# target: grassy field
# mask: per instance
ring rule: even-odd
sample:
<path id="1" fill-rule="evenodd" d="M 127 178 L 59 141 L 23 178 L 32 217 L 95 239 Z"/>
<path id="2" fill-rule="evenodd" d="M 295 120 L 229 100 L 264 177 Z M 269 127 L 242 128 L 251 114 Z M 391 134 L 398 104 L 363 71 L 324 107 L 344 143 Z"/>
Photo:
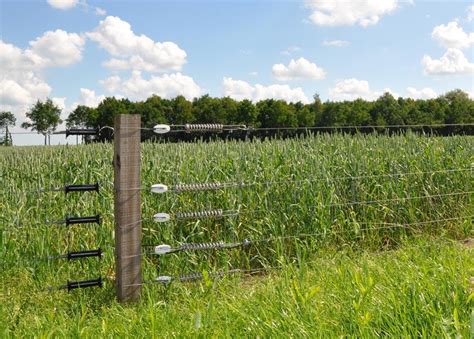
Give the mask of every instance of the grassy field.
<path id="1" fill-rule="evenodd" d="M 151 281 L 155 276 L 242 268 L 267 268 L 267 274 L 249 277 L 235 276 L 189 284 L 173 284 L 167 287 L 150 284 L 144 286 L 143 300 L 139 305 L 123 306 L 113 300 L 113 230 L 112 147 L 108 145 L 14 148 L 0 150 L 1 268 L 1 325 L 6 336 L 102 336 L 106 335 L 167 336 L 335 336 L 346 334 L 360 336 L 390 335 L 399 336 L 469 336 L 474 289 L 469 279 L 474 276 L 473 250 L 459 241 L 473 236 L 472 217 L 474 213 L 474 137 L 435 138 L 408 134 L 404 136 L 360 136 L 324 135 L 296 140 L 245 143 L 225 142 L 186 144 L 144 144 L 142 148 L 142 185 L 212 182 L 255 183 L 250 187 L 210 192 L 153 195 L 144 189 L 142 197 L 143 245 L 169 244 L 175 246 L 185 242 L 234 241 L 267 239 L 243 249 L 214 252 L 181 253 L 160 258 L 147 257 L 144 262 L 144 280 Z M 199 211 L 218 208 L 241 211 L 238 215 L 219 220 L 179 221 L 157 224 L 150 219 L 157 212 Z M 100 246 L 106 250 L 105 259 L 74 262 L 44 260 L 46 256 Z M 45 292 L 46 287 L 64 284 L 68 280 L 95 278 L 100 275 L 107 279 L 103 289 Z M 38 188 L 96 182 L 103 184 L 100 194 L 33 193 Z M 93 215 L 100 212 L 104 220 L 101 225 L 63 227 L 45 224 L 45 220 L 61 220 L 67 215 Z M 302 234 L 314 234 L 310 237 L 281 239 Z"/>

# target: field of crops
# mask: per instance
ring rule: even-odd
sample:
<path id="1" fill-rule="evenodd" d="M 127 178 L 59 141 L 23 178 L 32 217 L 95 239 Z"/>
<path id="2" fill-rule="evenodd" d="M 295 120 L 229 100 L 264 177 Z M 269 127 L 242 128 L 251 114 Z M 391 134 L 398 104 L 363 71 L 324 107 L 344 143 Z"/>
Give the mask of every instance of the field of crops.
<path id="1" fill-rule="evenodd" d="M 266 274 L 251 277 L 231 276 L 214 280 L 206 277 L 202 282 L 186 284 L 175 283 L 165 287 L 154 284 L 145 284 L 142 303 L 133 307 L 115 303 L 113 285 L 113 189 L 112 146 L 107 144 L 74 146 L 9 148 L 0 148 L 0 223 L 2 231 L 0 261 L 1 295 L 0 323 L 5 335 L 29 336 L 33 335 L 84 336 L 110 335 L 163 336 L 282 336 L 292 332 L 295 336 L 376 335 L 469 336 L 471 311 L 474 295 L 469 280 L 474 274 L 473 250 L 459 241 L 473 236 L 474 194 L 474 138 L 466 136 L 440 138 L 408 134 L 399 136 L 375 136 L 323 135 L 291 140 L 165 144 L 142 144 L 142 182 L 144 188 L 156 183 L 168 184 L 214 182 L 252 184 L 218 191 L 152 194 L 146 189 L 142 193 L 143 245 L 195 243 L 215 241 L 236 242 L 246 239 L 258 241 L 247 247 L 224 251 L 187 252 L 162 257 L 144 256 L 144 280 L 150 283 L 156 276 L 221 270 L 269 268 Z M 154 223 L 151 217 L 158 212 L 174 213 L 215 209 L 239 212 L 227 218 Z M 103 289 L 46 292 L 47 287 L 100 276 L 107 278 Z M 100 247 L 106 252 L 102 261 L 92 258 L 82 261 L 44 260 L 47 256 L 65 253 L 69 250 L 93 249 Z M 96 182 L 102 185 L 100 193 L 66 194 L 60 192 L 37 193 L 33 190 Z M 96 215 L 104 217 L 101 225 L 46 225 L 46 221 L 62 220 L 67 215 Z"/>

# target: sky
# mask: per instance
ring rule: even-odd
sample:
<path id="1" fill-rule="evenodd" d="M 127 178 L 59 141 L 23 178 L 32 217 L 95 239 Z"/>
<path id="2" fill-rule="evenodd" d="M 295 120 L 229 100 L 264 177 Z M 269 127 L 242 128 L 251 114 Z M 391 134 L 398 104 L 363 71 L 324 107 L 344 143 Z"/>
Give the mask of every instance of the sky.
<path id="1" fill-rule="evenodd" d="M 432 98 L 458 87 L 474 97 L 474 5 L 472 1 L 374 0 L 261 0 L 113 1 L 73 0 L 0 0 L 0 111 L 12 111 L 17 119 L 16 132 L 26 132 L 18 126 L 26 119 L 25 114 L 36 101 L 51 98 L 62 110 L 63 120 L 79 104 L 96 107 L 105 96 L 125 97 L 135 101 L 145 99 L 154 94 L 168 98 L 183 95 L 189 99 L 206 94 L 218 97 L 229 96 L 238 100 L 249 99 L 256 101 L 268 98 L 282 99 L 292 102 L 311 102 L 314 94 L 319 94 L 322 100 L 375 99 L 387 90 L 397 97 Z M 42 144 L 44 137 L 36 135 L 13 135 L 15 145 Z M 53 135 L 51 142 L 56 144 L 76 141 Z"/>

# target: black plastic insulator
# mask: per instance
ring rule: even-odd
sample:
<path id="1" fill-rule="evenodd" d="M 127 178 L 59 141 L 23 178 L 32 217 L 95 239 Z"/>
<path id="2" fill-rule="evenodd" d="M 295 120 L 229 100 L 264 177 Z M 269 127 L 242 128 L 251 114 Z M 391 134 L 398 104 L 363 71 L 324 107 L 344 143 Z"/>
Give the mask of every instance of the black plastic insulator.
<path id="1" fill-rule="evenodd" d="M 95 215 L 97 216 L 81 217 L 66 217 L 66 226 L 68 226 L 72 224 L 78 224 L 95 223 L 100 224 L 100 215 Z"/>
<path id="2" fill-rule="evenodd" d="M 87 128 L 69 128 L 71 129 L 66 129 L 66 134 L 65 132 L 66 138 L 71 135 L 99 135 L 99 128 L 93 128 L 95 129 Z"/>
<path id="3" fill-rule="evenodd" d="M 81 192 L 94 191 L 99 192 L 99 184 L 97 183 L 93 184 L 89 184 L 75 185 L 69 185 L 65 186 L 65 193 L 67 194 L 71 192 Z"/>
<path id="4" fill-rule="evenodd" d="M 89 250 L 73 252 L 68 252 L 67 255 L 67 259 L 69 260 L 80 259 L 90 257 L 99 257 L 99 260 L 102 256 L 102 252 L 103 253 L 101 248 L 99 248 L 95 250 Z"/>
<path id="5" fill-rule="evenodd" d="M 101 277 L 97 278 L 99 279 L 94 279 L 82 281 L 78 281 L 70 282 L 68 280 L 67 286 L 67 290 L 70 291 L 74 289 L 81 288 L 85 288 L 94 287 L 96 286 L 101 287 L 103 286 L 103 282 Z"/>

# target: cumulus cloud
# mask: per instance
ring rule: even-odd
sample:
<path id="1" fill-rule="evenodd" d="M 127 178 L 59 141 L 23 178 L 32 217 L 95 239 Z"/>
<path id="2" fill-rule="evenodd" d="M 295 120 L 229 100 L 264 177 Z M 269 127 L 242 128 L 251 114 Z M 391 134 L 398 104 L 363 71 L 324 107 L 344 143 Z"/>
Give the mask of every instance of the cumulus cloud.
<path id="1" fill-rule="evenodd" d="M 80 97 L 79 104 L 85 105 L 94 108 L 98 106 L 105 98 L 105 96 L 103 95 L 96 95 L 95 91 L 90 89 L 84 88 L 80 88 Z"/>
<path id="2" fill-rule="evenodd" d="M 64 67 L 76 63 L 82 59 L 82 51 L 85 43 L 85 39 L 76 33 L 69 33 L 59 29 L 55 31 L 47 31 L 40 37 L 35 40 L 30 42 L 31 49 L 28 51 L 40 58 L 36 61 L 42 63 L 41 67 Z"/>
<path id="3" fill-rule="evenodd" d="M 99 7 L 95 7 L 94 9 L 94 13 L 97 15 L 101 16 L 105 16 L 107 13 L 105 9 Z"/>
<path id="4" fill-rule="evenodd" d="M 324 46 L 339 47 L 344 47 L 350 45 L 350 42 L 345 40 L 327 40 L 323 41 L 323 43 Z"/>
<path id="5" fill-rule="evenodd" d="M 467 12 L 468 10 L 467 20 L 469 21 L 473 21 L 474 19 L 474 5 L 470 5 L 472 6 L 469 6 Z"/>
<path id="6" fill-rule="evenodd" d="M 137 35 L 133 32 L 129 23 L 117 17 L 109 16 L 102 20 L 93 32 L 86 33 L 90 39 L 98 44 L 115 58 L 110 60 L 106 63 L 107 67 L 113 70 L 120 71 L 126 69 L 151 72 L 180 71 L 186 62 L 186 52 L 173 42 L 156 42 L 145 35 Z"/>
<path id="7" fill-rule="evenodd" d="M 415 99 L 432 99 L 437 97 L 438 96 L 436 92 L 432 89 L 428 87 L 424 88 L 418 90 L 418 89 L 412 87 L 408 87 L 407 89 L 408 95 L 408 97 Z"/>
<path id="8" fill-rule="evenodd" d="M 115 75 L 116 76 L 111 76 L 105 79 L 106 80 L 101 80 L 100 83 L 109 93 L 115 93 L 119 90 L 122 80 L 120 77 Z"/>
<path id="9" fill-rule="evenodd" d="M 201 95 L 202 91 L 200 87 L 195 82 L 191 77 L 180 74 L 182 73 L 165 74 L 161 76 L 152 76 L 148 79 L 144 78 L 140 71 L 133 71 L 131 77 L 127 79 L 123 79 L 118 76 L 113 76 L 101 81 L 102 86 L 113 95 L 123 95 L 133 100 L 143 100 L 155 94 L 165 98 L 171 98 L 182 95 L 188 99 L 192 99 Z"/>
<path id="10" fill-rule="evenodd" d="M 351 101 L 359 98 L 367 100 L 375 100 L 386 92 L 390 93 L 395 97 L 399 97 L 400 95 L 389 88 L 386 88 L 382 91 L 375 91 L 371 90 L 368 81 L 364 80 L 360 80 L 353 78 L 345 79 L 338 81 L 334 87 L 329 89 L 329 96 L 331 100 L 338 101 Z"/>
<path id="11" fill-rule="evenodd" d="M 427 55 L 424 56 L 421 61 L 426 75 L 468 75 L 474 73 L 474 64 L 469 62 L 461 50 L 453 48 L 449 48 L 442 57 L 438 59 L 434 59 Z"/>
<path id="12" fill-rule="evenodd" d="M 382 16 L 393 13 L 398 7 L 400 0 L 354 0 L 350 1 L 344 0 L 306 0 L 306 6 L 312 10 L 310 17 L 311 22 L 317 25 L 322 26 L 358 25 L 365 27 L 377 24 Z"/>
<path id="13" fill-rule="evenodd" d="M 292 59 L 288 66 L 281 64 L 277 64 L 273 65 L 272 70 L 273 75 L 276 79 L 281 81 L 294 80 L 303 80 L 308 79 L 319 80 L 325 78 L 326 73 L 323 69 L 319 67 L 314 63 L 312 63 L 304 58 L 300 58 L 296 60 Z"/>
<path id="14" fill-rule="evenodd" d="M 72 8 L 76 6 L 79 2 L 79 0 L 47 0 L 48 3 L 51 7 L 62 10 L 67 10 Z"/>
<path id="15" fill-rule="evenodd" d="M 432 32 L 432 38 L 436 41 L 442 46 L 448 48 L 455 48 L 462 49 L 469 48 L 474 42 L 474 32 L 466 33 L 463 28 L 459 26 L 458 22 L 453 21 L 445 25 L 443 24 L 435 27 Z"/>
<path id="16" fill-rule="evenodd" d="M 253 100 L 253 96 L 256 89 L 248 83 L 244 81 L 240 80 L 234 80 L 231 78 L 224 77 L 223 82 L 224 96 L 228 96 L 236 100 L 241 101 L 245 99 Z"/>
<path id="17" fill-rule="evenodd" d="M 283 85 L 275 84 L 267 86 L 257 84 L 253 86 L 246 82 L 241 80 L 235 80 L 231 78 L 224 77 L 223 82 L 223 89 L 224 95 L 240 101 L 246 99 L 256 102 L 267 99 L 281 99 L 290 102 L 299 102 L 308 103 L 310 102 L 306 96 L 302 88 L 291 88 L 287 85 Z"/>
<path id="18" fill-rule="evenodd" d="M 370 89 L 368 81 L 364 80 L 360 80 L 353 78 L 349 79 L 345 79 L 337 82 L 335 87 L 329 89 L 329 95 L 331 99 L 338 101 L 350 100 L 354 100 L 360 98 L 371 100 L 375 99 L 379 95 L 375 95 Z"/>
<path id="19" fill-rule="evenodd" d="M 296 52 L 298 52 L 302 50 L 299 46 L 292 46 L 288 48 L 287 49 L 280 52 L 283 55 L 290 55 Z"/>
<path id="20" fill-rule="evenodd" d="M 68 10 L 80 5 L 84 11 L 89 12 L 87 11 L 91 11 L 95 14 L 101 16 L 105 16 L 107 13 L 105 9 L 98 7 L 89 5 L 86 0 L 47 0 L 48 4 L 52 7 L 56 9 L 63 10 Z"/>
<path id="21" fill-rule="evenodd" d="M 34 40 L 29 42 L 30 47 L 24 50 L 14 45 L 0 40 L 0 50 L 2 50 L 0 57 L 0 109 L 13 112 L 17 117 L 20 123 L 24 118 L 24 114 L 31 105 L 37 100 L 43 100 L 50 96 L 52 90 L 42 77 L 45 69 L 51 67 L 65 67 L 81 60 L 83 47 L 85 42 L 84 38 L 74 33 L 69 33 L 62 30 L 47 31 L 41 36 Z M 57 104 L 64 108 L 65 98 L 53 98 Z"/>

